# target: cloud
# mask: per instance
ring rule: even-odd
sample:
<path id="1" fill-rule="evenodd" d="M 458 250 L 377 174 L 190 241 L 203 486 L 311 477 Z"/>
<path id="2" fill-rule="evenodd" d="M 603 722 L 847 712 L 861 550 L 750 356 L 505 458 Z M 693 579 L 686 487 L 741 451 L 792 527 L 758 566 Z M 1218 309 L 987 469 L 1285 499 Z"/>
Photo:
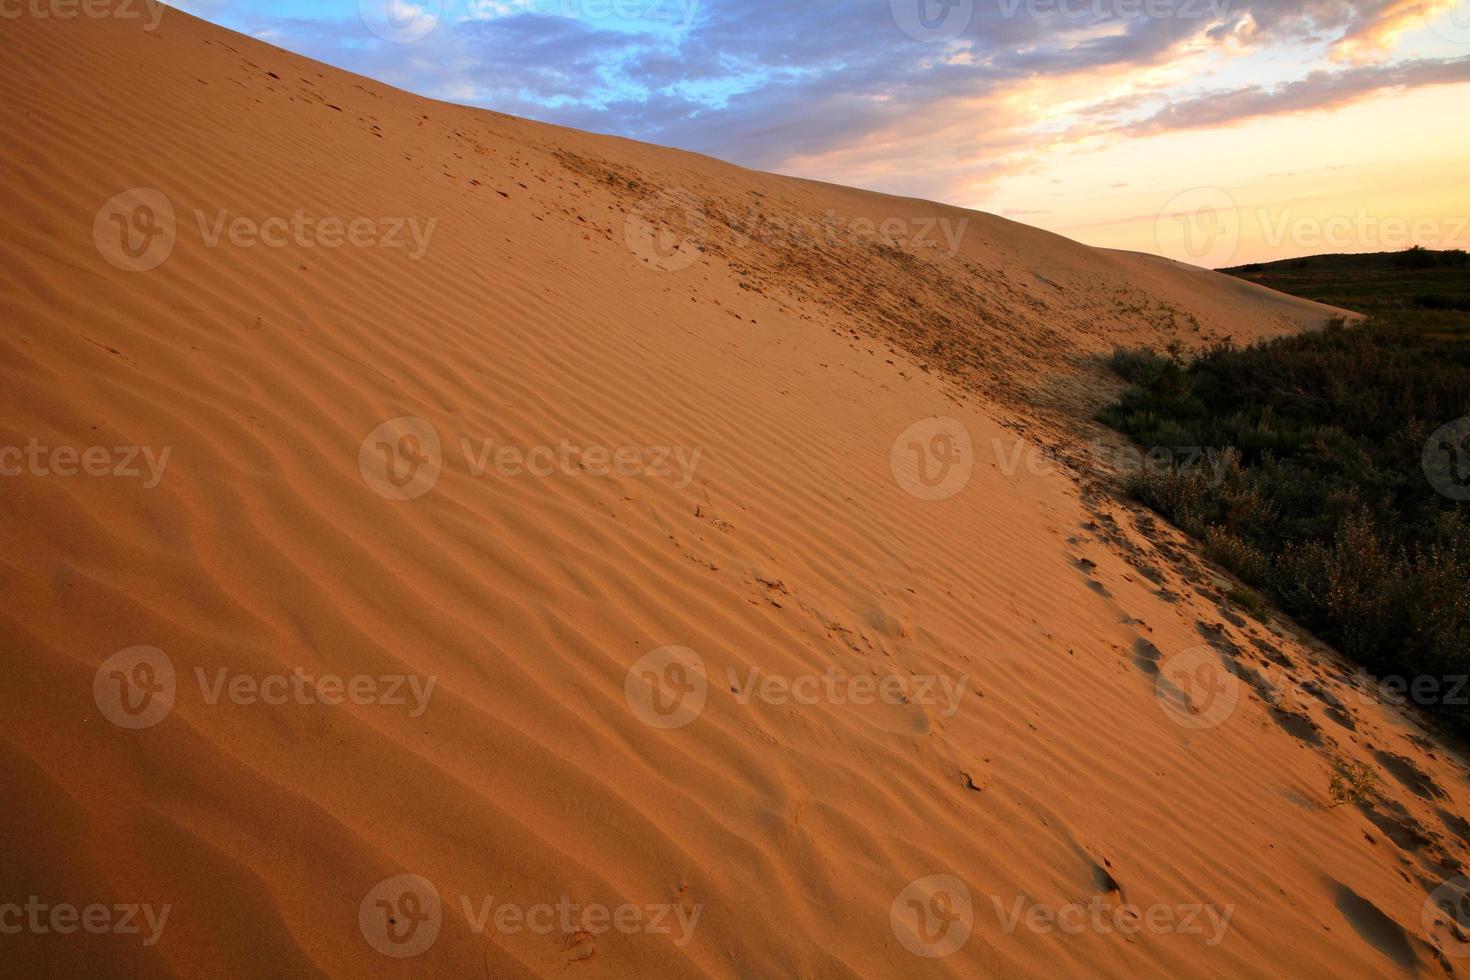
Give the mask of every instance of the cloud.
<path id="1" fill-rule="evenodd" d="M 1027 166 L 1037 147 L 1058 139 L 1133 136 L 1230 122 L 1268 113 L 1332 107 L 1381 89 L 1465 79 L 1461 63 L 1421 61 L 1329 71 L 1334 59 L 1379 55 L 1416 0 L 974 0 L 974 15 L 962 33 L 946 43 L 920 44 L 899 30 L 888 0 L 447 0 L 437 28 L 413 45 L 382 42 L 363 29 L 355 0 L 275 0 L 263 7 L 237 0 L 207 0 L 207 17 L 336 65 L 421 93 L 549 122 L 690 149 L 751 166 L 926 196 L 971 194 L 1008 169 Z M 1289 55 L 1276 63 L 1321 66 L 1299 82 L 1188 94 L 1172 104 L 1180 79 L 1149 80 L 1158 69 L 1278 49 Z M 1047 99 L 1074 79 L 1086 81 L 1059 104 Z"/>
<path id="2" fill-rule="evenodd" d="M 1335 71 L 1317 69 L 1302 79 L 1272 88 L 1254 86 L 1209 93 L 1173 103 L 1143 120 L 1121 127 L 1125 134 L 1137 136 L 1152 135 L 1170 130 L 1223 126 L 1269 115 L 1335 109 L 1366 98 L 1379 92 L 1435 85 L 1470 82 L 1470 56 L 1446 59 L 1417 59 L 1386 65 L 1364 66 Z"/>

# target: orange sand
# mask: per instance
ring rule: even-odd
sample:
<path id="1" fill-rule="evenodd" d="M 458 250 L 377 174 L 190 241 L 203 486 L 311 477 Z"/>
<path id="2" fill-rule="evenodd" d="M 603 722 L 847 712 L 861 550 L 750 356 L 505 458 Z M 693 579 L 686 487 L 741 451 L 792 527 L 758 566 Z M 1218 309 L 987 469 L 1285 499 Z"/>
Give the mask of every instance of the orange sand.
<path id="1" fill-rule="evenodd" d="M 1082 359 L 1124 343 L 1256 338 L 1319 325 L 1334 311 L 1149 256 L 1102 252 L 990 215 L 742 170 L 703 157 L 422 100 L 169 11 L 153 34 L 125 20 L 7 20 L 0 35 L 3 193 L 0 447 L 45 447 L 50 470 L 0 477 L 0 625 L 8 685 L 0 704 L 0 768 L 12 807 L 0 840 L 0 928 L 6 902 L 170 906 L 160 934 L 0 933 L 5 973 L 18 976 L 1393 976 L 1463 969 L 1423 902 L 1465 859 L 1466 767 L 1400 711 L 1351 694 L 1337 658 L 1278 619 L 1276 631 L 1228 612 L 1224 587 L 1173 531 L 1052 467 L 1060 408 L 1086 401 L 1097 382 Z M 1223 933 L 1004 928 L 1010 909 L 1097 902 L 1231 912 Z M 557 904 L 661 910 L 670 929 L 474 929 L 473 910 Z M 175 674 L 172 708 L 144 728 L 114 724 L 113 681 L 137 678 L 135 646 L 159 650 Z M 428 702 L 305 704 L 268 678 L 410 676 Z M 1224 719 L 1202 702 L 1180 715 L 1172 686 L 1228 660 L 1253 673 Z M 169 451 L 159 476 L 67 475 L 65 447 Z M 1327 807 L 1332 759 L 1370 761 L 1385 774 L 1377 807 Z M 441 902 L 434 941 L 407 959 L 382 954 L 422 924 L 402 898 L 427 881 Z M 317 236 L 361 217 L 357 244 L 326 245 L 289 228 L 298 210 Z M 649 684 L 648 677 L 705 685 L 699 713 Z M 789 229 L 829 214 L 845 234 L 814 245 Z M 858 678 L 893 679 L 902 696 L 857 705 Z M 176 213 L 172 235 L 153 195 L 104 204 L 133 187 L 155 190 Z M 548 476 L 495 464 L 504 446 Z M 222 668 L 246 686 L 210 699 Z M 263 231 L 286 245 L 245 244 L 254 225 Z"/>

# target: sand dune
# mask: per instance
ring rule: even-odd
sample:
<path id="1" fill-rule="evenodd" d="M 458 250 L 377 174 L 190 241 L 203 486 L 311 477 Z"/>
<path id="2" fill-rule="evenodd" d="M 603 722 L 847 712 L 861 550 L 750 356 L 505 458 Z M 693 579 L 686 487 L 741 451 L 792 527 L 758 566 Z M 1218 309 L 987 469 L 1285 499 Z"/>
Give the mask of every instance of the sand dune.
<path id="1" fill-rule="evenodd" d="M 1290 627 L 1239 619 L 1181 537 L 1070 470 L 1066 414 L 1102 384 L 1089 358 L 1119 343 L 1251 339 L 1320 325 L 1334 311 L 1149 256 L 1099 251 L 991 215 L 742 170 L 707 158 L 422 100 L 168 11 L 155 32 L 123 19 L 12 19 L 0 37 L 4 205 L 0 410 L 3 518 L 0 619 L 9 685 L 0 705 L 0 766 L 13 808 L 0 838 L 4 971 L 23 976 L 1391 976 L 1461 970 L 1454 939 L 1425 909 L 1426 897 L 1466 859 L 1465 766 L 1400 711 L 1353 691 L 1347 666 Z M 1327 806 L 1332 760 L 1369 761 L 1387 774 L 1377 807 Z M 1045 917 L 1088 904 L 1158 914 L 1074 930 Z M 1243 678 L 1227 693 L 1180 688 L 1230 662 Z"/>

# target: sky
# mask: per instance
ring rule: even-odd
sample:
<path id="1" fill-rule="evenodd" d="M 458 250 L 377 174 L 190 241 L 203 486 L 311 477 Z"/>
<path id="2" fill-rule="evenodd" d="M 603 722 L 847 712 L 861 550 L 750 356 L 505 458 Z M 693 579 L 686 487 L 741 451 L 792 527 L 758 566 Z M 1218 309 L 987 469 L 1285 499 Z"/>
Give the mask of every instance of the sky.
<path id="1" fill-rule="evenodd" d="M 1212 268 L 1319 253 L 1470 247 L 1470 0 L 543 0 L 177 0 L 190 13 L 290 50 L 434 98 L 705 153 L 749 167 L 992 211 L 1093 245 L 1153 252 Z"/>

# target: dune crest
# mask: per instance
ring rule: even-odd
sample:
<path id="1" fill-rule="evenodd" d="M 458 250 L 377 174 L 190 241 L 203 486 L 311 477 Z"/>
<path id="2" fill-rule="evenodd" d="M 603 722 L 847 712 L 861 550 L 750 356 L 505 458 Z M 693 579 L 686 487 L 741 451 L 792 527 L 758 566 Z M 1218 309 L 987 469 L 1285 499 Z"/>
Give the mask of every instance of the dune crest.
<path id="1" fill-rule="evenodd" d="M 1465 765 L 1401 712 L 1363 693 L 1335 655 L 1292 629 L 1239 618 L 1181 536 L 1074 473 L 1063 419 L 1101 383 L 1086 359 L 1120 344 L 1246 340 L 1318 326 L 1336 311 L 1162 259 L 1093 249 L 992 215 L 742 170 L 707 158 L 419 99 L 167 10 L 154 31 L 122 18 L 6 21 L 0 106 L 5 218 L 0 430 L 4 519 L 0 617 L 11 686 L 0 703 L 0 770 L 18 806 L 0 840 L 7 902 L 30 924 L 0 946 L 24 975 L 707 976 L 1399 975 L 1456 968 L 1454 937 L 1429 908 L 1466 860 Z M 1385 774 L 1377 804 L 1330 808 L 1326 787 L 1333 760 L 1370 762 Z"/>

